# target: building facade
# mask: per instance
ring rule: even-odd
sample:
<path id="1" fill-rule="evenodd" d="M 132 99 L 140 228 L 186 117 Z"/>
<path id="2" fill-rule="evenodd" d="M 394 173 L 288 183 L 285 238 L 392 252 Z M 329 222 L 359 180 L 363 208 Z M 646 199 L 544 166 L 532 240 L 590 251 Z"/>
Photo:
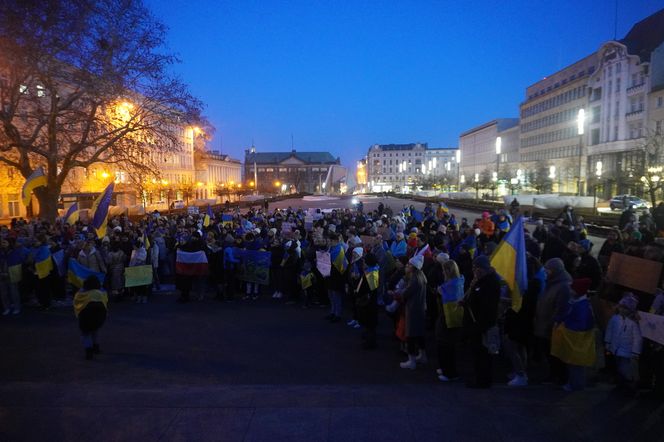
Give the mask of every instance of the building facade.
<path id="1" fill-rule="evenodd" d="M 501 170 L 506 171 L 508 160 L 518 156 L 519 119 L 513 118 L 500 118 L 488 122 L 462 133 L 459 139 L 460 163 L 460 178 L 461 186 L 488 178 L 499 182 Z"/>
<path id="2" fill-rule="evenodd" d="M 212 151 L 203 150 L 195 152 L 194 159 L 196 179 L 196 199 L 219 199 L 219 190 L 222 188 L 232 188 L 238 185 L 242 185 L 242 165 L 240 160 L 234 159 L 227 155 L 223 155 L 218 151 Z M 249 183 L 250 188 L 254 186 Z"/>
<path id="3" fill-rule="evenodd" d="M 392 191 L 407 191 L 413 187 L 422 174 L 422 168 L 425 163 L 425 153 L 428 147 L 428 143 L 413 143 L 409 144 L 389 144 L 383 145 L 375 144 L 369 148 L 367 156 L 367 179 L 371 190 L 375 192 Z"/>
<path id="4" fill-rule="evenodd" d="M 330 187 L 339 185 L 338 180 L 334 180 L 329 184 L 328 176 L 337 175 L 331 172 L 341 169 L 340 158 L 336 158 L 328 152 L 299 152 L 294 149 L 289 152 L 258 152 L 253 148 L 245 150 L 244 179 L 244 186 L 253 181 L 259 193 L 299 192 L 318 193 L 339 191 Z"/>

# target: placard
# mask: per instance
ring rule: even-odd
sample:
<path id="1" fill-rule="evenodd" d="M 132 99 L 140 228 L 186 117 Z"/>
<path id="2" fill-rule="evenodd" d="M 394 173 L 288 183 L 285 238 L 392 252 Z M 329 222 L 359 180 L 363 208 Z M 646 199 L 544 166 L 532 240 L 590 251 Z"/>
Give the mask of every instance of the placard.
<path id="1" fill-rule="evenodd" d="M 640 311 L 638 314 L 640 318 L 639 324 L 642 336 L 660 344 L 664 345 L 664 316 L 657 315 Z"/>
<path id="2" fill-rule="evenodd" d="M 190 215 L 195 215 L 199 214 L 199 208 L 196 206 L 188 206 L 187 209 L 187 213 Z"/>
<path id="3" fill-rule="evenodd" d="M 631 289 L 647 293 L 653 294 L 658 286 L 662 269 L 662 263 L 645 259 L 613 252 L 611 258 L 607 272 L 607 279 L 612 282 Z"/>
<path id="4" fill-rule="evenodd" d="M 331 273 L 331 262 L 330 253 L 326 251 L 316 251 L 316 266 L 319 271 L 323 277 L 329 277 Z"/>
<path id="5" fill-rule="evenodd" d="M 125 277 L 125 288 L 143 286 L 152 284 L 153 278 L 153 270 L 151 265 L 142 265 L 140 266 L 136 266 L 126 267 L 124 275 Z"/>

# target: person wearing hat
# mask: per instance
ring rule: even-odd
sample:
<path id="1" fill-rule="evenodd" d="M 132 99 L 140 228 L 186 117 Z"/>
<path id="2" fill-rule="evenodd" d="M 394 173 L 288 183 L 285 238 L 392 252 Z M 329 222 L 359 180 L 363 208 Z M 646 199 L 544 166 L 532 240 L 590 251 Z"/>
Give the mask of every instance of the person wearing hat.
<path id="1" fill-rule="evenodd" d="M 543 265 L 547 275 L 544 292 L 538 300 L 535 314 L 534 333 L 541 353 L 547 355 L 549 366 L 549 381 L 563 385 L 567 380 L 567 371 L 561 360 L 551 354 L 551 341 L 554 322 L 554 318 L 562 316 L 567 310 L 569 301 L 572 295 L 572 277 L 565 269 L 562 259 L 558 258 L 552 258 Z"/>
<path id="2" fill-rule="evenodd" d="M 364 266 L 365 266 L 363 257 L 364 251 L 362 247 L 356 247 L 352 249 L 351 258 L 351 262 L 349 266 L 348 279 L 348 286 L 350 287 L 353 298 L 352 306 L 353 308 L 353 315 L 351 320 L 347 322 L 348 326 L 358 329 L 361 327 L 358 319 L 357 298 L 357 288 L 361 282 Z"/>
<path id="3" fill-rule="evenodd" d="M 390 252 L 393 258 L 397 259 L 403 256 L 406 256 L 407 250 L 407 244 L 405 240 L 403 232 L 397 232 L 396 235 L 396 240 L 391 243 L 390 248 Z"/>
<path id="4" fill-rule="evenodd" d="M 623 388 L 633 388 L 636 374 L 635 366 L 641 352 L 643 342 L 637 316 L 638 300 L 632 293 L 628 292 L 623 295 L 618 304 L 616 313 L 611 317 L 607 325 L 604 339 L 606 351 L 615 357 L 616 367 L 619 379 L 619 386 Z"/>
<path id="5" fill-rule="evenodd" d="M 473 278 L 461 304 L 464 308 L 464 318 L 463 322 L 469 339 L 473 357 L 475 380 L 467 383 L 468 388 L 490 388 L 492 381 L 492 359 L 489 350 L 485 344 L 491 329 L 496 326 L 500 293 L 500 281 L 487 256 L 483 255 L 473 259 Z"/>
<path id="6" fill-rule="evenodd" d="M 422 269 L 424 261 L 422 255 L 417 255 L 409 260 L 405 270 L 405 277 L 407 284 L 400 297 L 405 307 L 405 332 L 407 343 L 408 360 L 400 364 L 400 367 L 404 369 L 415 369 L 418 363 L 427 363 L 425 342 L 424 338 L 425 334 L 426 318 L 426 303 L 427 281 Z"/>
<path id="7" fill-rule="evenodd" d="M 376 349 L 376 330 L 378 318 L 378 307 L 377 296 L 379 292 L 380 282 L 380 275 L 379 264 L 374 253 L 368 253 L 363 260 L 361 271 L 362 275 L 357 286 L 353 287 L 355 291 L 355 300 L 357 308 L 358 320 L 359 324 L 363 327 L 362 338 L 362 347 L 366 350 Z"/>
<path id="8" fill-rule="evenodd" d="M 478 226 L 481 232 L 481 234 L 479 238 L 482 243 L 489 241 L 493 241 L 495 233 L 495 226 L 494 222 L 490 218 L 490 214 L 486 211 L 482 213 L 482 219 L 478 222 Z"/>

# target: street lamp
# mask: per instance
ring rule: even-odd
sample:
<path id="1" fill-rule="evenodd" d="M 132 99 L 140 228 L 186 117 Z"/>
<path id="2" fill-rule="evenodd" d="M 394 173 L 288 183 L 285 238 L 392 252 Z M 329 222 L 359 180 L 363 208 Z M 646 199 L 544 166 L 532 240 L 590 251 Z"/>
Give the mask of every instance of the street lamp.
<path id="1" fill-rule="evenodd" d="M 477 173 L 475 173 L 474 178 L 474 184 L 476 192 L 476 199 L 479 199 L 479 174 Z"/>
<path id="2" fill-rule="evenodd" d="M 455 157 L 457 165 L 457 173 L 458 189 L 457 189 L 460 193 L 461 189 L 461 184 L 466 181 L 465 180 L 465 176 L 463 182 L 461 181 L 460 168 L 460 164 L 461 154 L 460 149 L 456 151 L 456 157 Z"/>
<path id="3" fill-rule="evenodd" d="M 583 138 L 585 126 L 585 111 L 582 107 L 578 112 L 577 121 L 577 132 L 579 136 L 579 154 L 578 177 L 577 184 L 578 196 L 581 196 L 582 191 L 581 188 L 581 181 L 583 145 Z"/>
<path id="4" fill-rule="evenodd" d="M 595 174 L 597 178 L 597 180 L 594 187 L 594 199 L 593 206 L 594 212 L 596 212 L 597 198 L 597 189 L 601 180 L 601 178 L 603 170 L 602 171 L 603 166 L 602 161 L 597 161 L 595 167 Z"/>

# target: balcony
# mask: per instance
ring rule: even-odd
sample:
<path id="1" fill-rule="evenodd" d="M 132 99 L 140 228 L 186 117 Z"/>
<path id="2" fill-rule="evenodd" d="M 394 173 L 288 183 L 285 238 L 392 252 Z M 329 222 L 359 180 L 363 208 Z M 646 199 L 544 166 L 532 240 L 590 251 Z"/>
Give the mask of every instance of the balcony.
<path id="1" fill-rule="evenodd" d="M 644 111 L 643 108 L 642 108 L 629 112 L 625 113 L 626 120 L 630 121 L 639 119 L 643 118 Z"/>
<path id="2" fill-rule="evenodd" d="M 627 96 L 628 95 L 632 95 L 641 92 L 643 92 L 645 88 L 645 82 L 642 82 L 642 83 L 634 85 L 626 89 Z"/>

